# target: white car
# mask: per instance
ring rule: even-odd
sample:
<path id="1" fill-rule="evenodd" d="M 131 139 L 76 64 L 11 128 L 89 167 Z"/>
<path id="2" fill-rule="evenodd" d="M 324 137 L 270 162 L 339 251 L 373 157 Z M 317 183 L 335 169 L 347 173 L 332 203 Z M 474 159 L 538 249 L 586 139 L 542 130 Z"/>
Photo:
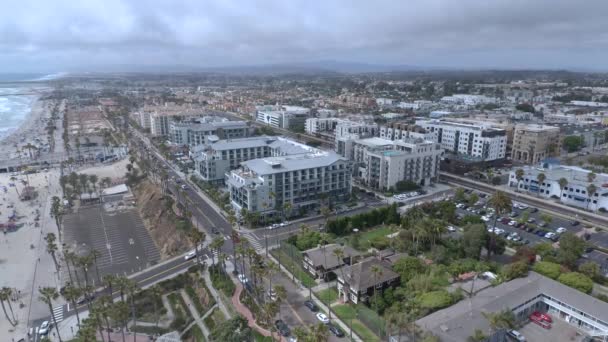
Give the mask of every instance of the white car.
<path id="1" fill-rule="evenodd" d="M 513 220 L 511 220 L 508 224 L 509 226 L 513 226 L 517 224 L 517 222 Z"/>
<path id="2" fill-rule="evenodd" d="M 275 229 L 281 227 L 280 224 L 276 224 L 276 223 L 268 227 L 269 230 Z"/>
<path id="3" fill-rule="evenodd" d="M 44 321 L 41 325 L 38 331 L 38 334 L 41 335 L 45 335 L 49 332 L 50 328 L 50 324 L 49 321 Z"/>
<path id="4" fill-rule="evenodd" d="M 317 313 L 316 316 L 319 321 L 325 324 L 329 323 L 329 318 L 323 313 Z"/>
<path id="5" fill-rule="evenodd" d="M 516 341 L 525 342 L 526 340 L 524 336 L 522 334 L 515 330 L 512 330 L 508 332 L 508 336 L 509 335 L 515 339 Z"/>
<path id="6" fill-rule="evenodd" d="M 487 216 L 481 216 L 482 221 L 487 222 L 490 220 Z"/>
<path id="7" fill-rule="evenodd" d="M 451 226 L 447 226 L 447 230 L 450 232 L 454 232 L 456 231 L 455 227 Z"/>
<path id="8" fill-rule="evenodd" d="M 190 260 L 196 257 L 196 251 L 194 251 L 196 250 L 192 251 L 186 254 L 184 257 L 185 260 Z"/>
<path id="9" fill-rule="evenodd" d="M 555 237 L 556 235 L 556 234 L 552 232 L 547 232 L 549 233 L 546 233 L 544 237 L 550 239 Z"/>
<path id="10" fill-rule="evenodd" d="M 566 228 L 562 227 L 558 227 L 560 228 L 557 228 L 556 232 L 559 234 L 561 234 L 567 231 Z"/>
<path id="11" fill-rule="evenodd" d="M 239 274 L 238 277 L 239 281 L 244 284 L 250 281 L 248 279 L 244 274 Z"/>

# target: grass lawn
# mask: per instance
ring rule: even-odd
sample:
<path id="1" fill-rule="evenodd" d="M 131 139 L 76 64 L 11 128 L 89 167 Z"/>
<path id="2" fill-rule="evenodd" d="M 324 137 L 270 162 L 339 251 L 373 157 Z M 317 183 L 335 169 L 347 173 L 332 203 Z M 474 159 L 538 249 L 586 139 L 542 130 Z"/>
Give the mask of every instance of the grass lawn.
<path id="1" fill-rule="evenodd" d="M 285 267 L 300 280 L 305 287 L 313 287 L 317 285 L 313 278 L 303 269 L 301 265 L 297 264 L 287 255 L 280 249 L 271 250 L 271 254 L 278 260 L 280 260 L 281 264 Z"/>
<path id="2" fill-rule="evenodd" d="M 332 288 L 322 290 L 317 292 L 316 293 L 317 297 L 324 303 L 331 303 L 335 302 L 338 298 L 338 292 L 336 288 L 337 287 L 330 287 Z"/>
<path id="3" fill-rule="evenodd" d="M 208 329 L 211 331 L 218 325 L 225 321 L 226 320 L 224 315 L 219 308 L 215 308 L 211 315 L 207 316 L 204 320 L 204 322 Z"/>
<path id="4" fill-rule="evenodd" d="M 197 324 L 196 324 L 192 326 L 189 332 L 189 335 L 193 337 L 195 341 L 200 342 L 206 342 L 206 340 L 202 332 Z"/>
<path id="5" fill-rule="evenodd" d="M 333 312 L 342 319 L 342 320 L 347 326 L 351 324 L 351 318 L 352 320 L 352 328 L 354 332 L 366 342 L 371 341 L 380 341 L 380 338 L 377 336 L 361 322 L 356 318 L 356 313 L 353 305 L 346 304 L 338 305 L 332 307 Z M 344 333 L 348 335 L 348 331 Z"/>
<path id="6" fill-rule="evenodd" d="M 274 340 L 270 337 L 267 337 L 262 335 L 258 332 L 254 330 L 253 333 L 254 341 L 257 342 L 271 342 Z"/>

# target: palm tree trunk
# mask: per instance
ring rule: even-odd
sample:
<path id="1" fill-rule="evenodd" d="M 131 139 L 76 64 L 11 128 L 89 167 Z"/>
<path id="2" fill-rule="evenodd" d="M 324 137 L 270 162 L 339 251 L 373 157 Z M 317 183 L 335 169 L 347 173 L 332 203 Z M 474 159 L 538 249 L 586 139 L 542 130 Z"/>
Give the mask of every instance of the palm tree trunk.
<path id="1" fill-rule="evenodd" d="M 136 319 L 134 301 L 133 294 L 131 294 L 130 299 L 131 308 L 132 314 L 133 328 L 136 324 Z M 133 334 L 133 342 L 137 342 L 137 334 L 135 330 L 134 329 L 132 330 Z"/>
<path id="2" fill-rule="evenodd" d="M 9 316 L 7 310 L 6 312 L 6 308 L 4 304 L 4 303 L 3 299 L 1 302 L 2 308 L 4 312 L 5 316 L 7 320 L 13 327 L 16 326 L 16 322 L 13 322 Z"/>

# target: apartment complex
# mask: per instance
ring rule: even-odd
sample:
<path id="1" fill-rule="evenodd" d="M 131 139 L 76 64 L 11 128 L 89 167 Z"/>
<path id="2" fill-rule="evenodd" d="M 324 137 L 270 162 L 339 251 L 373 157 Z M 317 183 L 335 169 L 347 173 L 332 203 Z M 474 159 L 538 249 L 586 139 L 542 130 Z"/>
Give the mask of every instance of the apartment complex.
<path id="1" fill-rule="evenodd" d="M 384 139 L 393 140 L 400 140 L 412 137 L 420 137 L 422 136 L 427 137 L 426 135 L 427 133 L 425 129 L 417 125 L 409 123 L 397 122 L 379 127 L 379 137 Z M 432 136 L 428 134 L 428 138 L 431 138 Z"/>
<path id="2" fill-rule="evenodd" d="M 238 214 L 243 208 L 252 213 L 256 213 L 263 217 L 290 216 L 294 213 L 304 212 L 319 208 L 325 196 L 334 203 L 348 200 L 351 192 L 351 163 L 345 158 L 340 156 L 333 152 L 322 151 L 305 145 L 300 145 L 308 151 L 303 153 L 249 160 L 241 163 L 242 167 L 227 174 L 227 184 L 229 188 L 231 204 Z"/>
<path id="3" fill-rule="evenodd" d="M 483 125 L 463 123 L 444 120 L 417 120 L 415 123 L 425 129 L 430 135 L 434 141 L 440 144 L 442 148 L 449 152 L 475 160 L 484 161 L 491 161 L 505 158 L 507 145 L 507 135 L 505 129 L 498 129 Z"/>
<path id="4" fill-rule="evenodd" d="M 589 175 L 592 171 L 573 166 L 564 166 L 556 164 L 545 163 L 536 167 L 523 167 L 524 174 L 521 179 L 517 179 L 515 170 L 510 173 L 509 178 L 509 186 L 518 188 L 522 191 L 527 191 L 546 198 L 559 198 L 562 203 L 591 210 L 608 209 L 608 174 L 601 173 L 596 175 L 593 180 L 589 183 Z M 542 173 L 546 179 L 541 183 L 538 179 L 538 175 Z M 562 178 L 566 180 L 566 183 L 562 190 L 559 183 Z M 595 189 L 588 187 L 592 184 Z M 588 191 L 595 190 L 590 194 Z"/>
<path id="5" fill-rule="evenodd" d="M 258 122 L 263 123 L 272 127 L 295 130 L 304 130 L 306 121 L 309 116 L 310 109 L 304 107 L 292 106 L 261 106 L 256 112 L 256 116 L 255 120 Z"/>
<path id="6" fill-rule="evenodd" d="M 378 190 L 388 190 L 394 187 L 399 181 L 409 181 L 421 185 L 427 185 L 438 176 L 440 161 L 443 151 L 438 143 L 418 138 L 405 138 L 401 140 L 391 140 L 374 137 L 372 138 L 360 139 L 353 141 L 352 154 L 347 157 L 355 163 L 354 168 L 355 178 L 361 183 Z"/>
<path id="7" fill-rule="evenodd" d="M 269 157 L 299 154 L 304 154 L 310 152 L 310 147 L 279 137 L 261 136 L 244 138 L 220 140 L 216 137 L 210 138 L 206 144 L 193 147 L 191 151 L 191 155 L 195 164 L 195 171 L 203 180 L 214 183 L 222 183 L 228 171 L 238 168 L 242 162 L 249 160 Z"/>
<path id="8" fill-rule="evenodd" d="M 169 124 L 169 140 L 173 143 L 179 145 L 184 145 L 195 146 L 207 143 L 207 139 L 212 136 L 216 136 L 220 139 L 232 139 L 250 136 L 250 127 L 246 121 L 230 121 L 227 119 L 215 116 L 207 116 L 187 121 L 171 121 Z"/>
<path id="9" fill-rule="evenodd" d="M 516 125 L 514 135 L 511 155 L 511 159 L 520 162 L 533 164 L 538 163 L 548 157 L 558 155 L 561 150 L 561 140 L 559 127 L 529 124 L 530 125 Z"/>

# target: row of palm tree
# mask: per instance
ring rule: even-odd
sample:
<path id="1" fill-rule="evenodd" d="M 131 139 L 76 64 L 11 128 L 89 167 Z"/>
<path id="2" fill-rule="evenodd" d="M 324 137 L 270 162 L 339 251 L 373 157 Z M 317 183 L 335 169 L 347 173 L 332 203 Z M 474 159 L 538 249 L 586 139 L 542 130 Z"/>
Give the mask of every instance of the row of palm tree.
<path id="1" fill-rule="evenodd" d="M 82 193 L 87 193 L 90 195 L 95 192 L 97 192 L 98 187 L 105 188 L 110 186 L 112 182 L 110 177 L 105 177 L 100 180 L 97 175 L 78 174 L 72 171 L 69 175 L 65 175 L 60 178 L 59 182 L 65 197 L 69 199 L 77 192 L 81 198 Z"/>

